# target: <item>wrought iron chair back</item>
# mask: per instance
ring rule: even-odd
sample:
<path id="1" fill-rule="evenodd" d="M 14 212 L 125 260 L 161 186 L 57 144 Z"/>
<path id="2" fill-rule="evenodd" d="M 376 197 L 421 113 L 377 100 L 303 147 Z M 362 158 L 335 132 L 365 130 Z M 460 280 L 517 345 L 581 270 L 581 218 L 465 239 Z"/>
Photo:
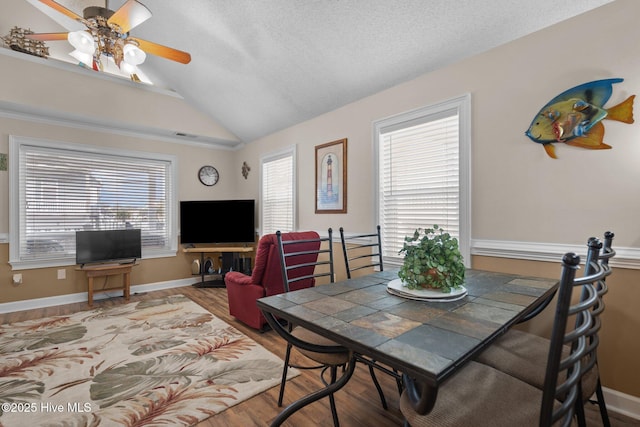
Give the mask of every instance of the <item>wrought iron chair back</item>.
<path id="1" fill-rule="evenodd" d="M 320 237 L 303 240 L 293 240 L 283 241 L 281 231 L 276 232 L 278 242 L 285 292 L 289 292 L 291 288 L 291 284 L 303 281 L 312 281 L 314 285 L 316 279 L 322 277 L 329 277 L 330 282 L 334 283 L 334 266 L 332 236 L 332 229 L 328 228 L 328 237 Z"/>
<path id="2" fill-rule="evenodd" d="M 567 253 L 563 258 L 563 268 L 558 293 L 558 297 L 548 356 L 541 408 L 540 426 L 549 426 L 558 421 L 563 425 L 570 425 L 577 405 L 581 403 L 581 380 L 585 372 L 584 365 L 585 361 L 595 357 L 597 342 L 593 346 L 589 345 L 590 337 L 593 332 L 594 319 L 593 310 L 599 303 L 598 284 L 608 275 L 607 270 L 599 260 L 599 254 L 603 244 L 597 239 L 592 239 L 589 243 L 586 266 L 586 274 L 579 278 L 575 277 L 581 258 L 573 253 Z M 570 304 L 574 287 L 582 287 L 582 297 L 577 303 Z M 569 353 L 563 356 L 564 345 L 570 345 L 571 349 Z M 569 319 L 574 316 L 576 320 L 572 329 L 568 324 Z M 554 409 L 554 404 L 557 400 L 563 402 Z"/>
<path id="3" fill-rule="evenodd" d="M 383 272 L 383 262 L 381 240 L 380 226 L 378 225 L 375 233 L 361 234 L 345 236 L 343 227 L 339 228 L 347 276 L 350 279 L 352 272 L 362 269 L 376 267 Z"/>
<path id="4" fill-rule="evenodd" d="M 601 320 L 600 316 L 605 310 L 604 295 L 609 291 L 605 280 L 612 272 L 609 262 L 617 253 L 612 247 L 612 242 L 615 234 L 607 230 L 604 235 L 604 242 L 602 245 L 602 250 L 597 258 L 590 250 L 587 255 L 587 259 L 585 263 L 585 274 L 591 274 L 594 269 L 594 263 L 599 263 L 605 274 L 603 278 L 596 283 L 596 290 L 598 295 L 597 304 L 593 307 L 592 314 L 592 325 L 587 335 L 588 339 L 588 349 L 589 357 L 582 363 L 583 375 L 592 370 L 596 378 L 595 384 L 590 383 L 596 390 L 590 389 L 585 393 L 592 396 L 594 390 L 596 395 L 596 400 L 604 426 L 609 427 L 610 423 L 600 379 L 599 370 L 597 364 L 597 348 L 599 344 L 599 336 L 598 334 L 601 329 Z M 584 411 L 584 403 L 582 400 L 576 403 L 576 410 L 578 421 L 580 426 L 587 426 Z M 584 289 L 580 299 L 587 297 Z M 597 241 L 597 238 L 590 238 L 589 245 L 593 241 Z M 581 389 L 581 395 L 584 396 L 585 394 Z"/>

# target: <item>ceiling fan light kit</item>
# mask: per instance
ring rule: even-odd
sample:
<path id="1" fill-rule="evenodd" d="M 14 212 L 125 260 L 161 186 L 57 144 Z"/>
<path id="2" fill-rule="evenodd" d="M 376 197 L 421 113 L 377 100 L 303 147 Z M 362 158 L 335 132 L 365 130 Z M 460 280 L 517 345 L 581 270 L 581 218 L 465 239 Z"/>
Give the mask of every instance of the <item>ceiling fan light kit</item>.
<path id="1" fill-rule="evenodd" d="M 83 53 L 91 55 L 95 52 L 95 46 L 93 37 L 89 33 L 85 31 L 76 31 L 68 33 L 68 40 L 71 45 L 77 50 Z"/>
<path id="2" fill-rule="evenodd" d="M 130 36 L 128 31 L 149 19 L 152 15 L 148 8 L 136 0 L 129 0 L 116 11 L 108 10 L 108 2 L 104 3 L 106 7 L 91 6 L 84 9 L 82 17 L 53 0 L 39 0 L 44 4 L 85 25 L 88 29 L 64 33 L 50 33 L 30 34 L 27 38 L 43 41 L 66 39 L 76 49 L 69 54 L 82 64 L 97 71 L 105 69 L 105 61 L 112 60 L 121 71 L 129 75 L 136 81 L 137 66 L 144 62 L 148 53 L 186 64 L 192 59 L 189 53 Z"/>
<path id="3" fill-rule="evenodd" d="M 86 53 L 76 49 L 77 50 L 75 50 L 68 54 L 79 62 L 79 64 L 89 67 L 91 67 L 93 62 L 93 55 L 91 54 Z"/>
<path id="4" fill-rule="evenodd" d="M 146 53 L 142 50 L 136 46 L 132 44 L 125 44 L 123 48 L 123 60 L 127 63 L 135 66 L 141 64 L 145 61 L 146 57 Z"/>

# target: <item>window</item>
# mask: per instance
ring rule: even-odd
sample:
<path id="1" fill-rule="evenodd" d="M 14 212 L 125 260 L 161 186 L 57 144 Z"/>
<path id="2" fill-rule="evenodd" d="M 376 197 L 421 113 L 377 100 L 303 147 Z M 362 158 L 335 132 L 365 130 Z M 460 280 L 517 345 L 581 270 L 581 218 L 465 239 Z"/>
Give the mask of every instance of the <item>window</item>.
<path id="1" fill-rule="evenodd" d="M 295 146 L 267 155 L 261 159 L 261 203 L 260 228 L 262 235 L 274 233 L 279 230 L 283 232 L 293 231 L 295 227 L 295 173 L 296 169 L 295 160 L 296 153 Z"/>
<path id="2" fill-rule="evenodd" d="M 412 234 L 416 228 L 428 228 L 436 224 L 458 238 L 461 251 L 466 265 L 470 267 L 470 218 L 469 214 L 470 174 L 470 95 L 465 96 L 382 120 L 374 123 L 374 137 L 377 168 L 377 223 L 381 225 L 383 256 L 389 264 L 400 264 L 402 260 L 398 253 L 402 247 L 405 236 Z"/>
<path id="3" fill-rule="evenodd" d="M 10 262 L 14 268 L 28 268 L 75 264 L 75 232 L 81 230 L 96 230 L 134 228 L 141 228 L 143 257 L 165 256 L 174 254 L 177 247 L 175 219 L 175 158 L 154 153 L 142 153 L 39 140 L 12 136 L 10 140 L 11 148 L 11 180 Z"/>

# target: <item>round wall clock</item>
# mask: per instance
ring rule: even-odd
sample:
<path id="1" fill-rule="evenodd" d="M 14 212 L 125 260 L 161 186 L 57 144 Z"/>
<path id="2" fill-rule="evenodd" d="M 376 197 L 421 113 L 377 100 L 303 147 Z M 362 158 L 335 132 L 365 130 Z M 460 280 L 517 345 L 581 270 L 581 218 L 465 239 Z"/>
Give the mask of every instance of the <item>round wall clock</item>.
<path id="1" fill-rule="evenodd" d="M 219 176 L 217 169 L 209 165 L 207 165 L 200 168 L 198 173 L 198 177 L 202 184 L 209 186 L 213 186 L 218 182 Z"/>

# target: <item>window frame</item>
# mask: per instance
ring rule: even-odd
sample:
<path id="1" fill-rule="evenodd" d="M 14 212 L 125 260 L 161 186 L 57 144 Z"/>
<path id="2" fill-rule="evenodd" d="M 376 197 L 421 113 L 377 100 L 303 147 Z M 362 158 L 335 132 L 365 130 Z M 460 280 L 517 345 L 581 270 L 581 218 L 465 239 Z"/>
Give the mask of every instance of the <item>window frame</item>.
<path id="1" fill-rule="evenodd" d="M 118 148 L 98 146 L 76 143 L 50 140 L 39 138 L 9 135 L 9 264 L 16 270 L 75 265 L 75 257 L 65 256 L 59 258 L 34 260 L 26 260 L 20 259 L 20 234 L 21 228 L 20 205 L 20 190 L 22 183 L 20 179 L 20 155 L 24 146 L 33 146 L 51 149 L 67 150 L 82 153 L 125 157 L 130 159 L 134 158 L 165 162 L 169 164 L 169 175 L 168 183 L 169 197 L 167 209 L 169 242 L 166 249 L 142 249 L 142 259 L 176 256 L 177 250 L 177 184 L 178 162 L 176 156 L 167 154 L 136 151 Z"/>
<path id="2" fill-rule="evenodd" d="M 386 129 L 401 127 L 404 123 L 408 126 L 413 122 L 420 120 L 428 120 L 432 115 L 435 119 L 444 112 L 453 110 L 457 111 L 459 119 L 459 223 L 460 230 L 459 243 L 460 250 L 467 268 L 471 267 L 471 137 L 471 95 L 467 93 L 457 97 L 374 121 L 373 125 L 374 167 L 375 223 L 381 225 L 381 231 L 384 235 L 384 225 L 380 216 L 381 201 L 380 196 L 380 190 L 382 174 L 379 170 L 381 135 Z M 389 265 L 401 265 L 401 257 L 384 259 Z"/>
<path id="3" fill-rule="evenodd" d="M 297 174 L 297 148 L 295 144 L 282 149 L 265 154 L 260 159 L 260 180 L 259 184 L 260 200 L 260 219 L 259 224 L 260 236 L 265 235 L 264 220 L 265 216 L 264 211 L 266 205 L 263 192 L 264 165 L 269 162 L 279 160 L 290 156 L 292 160 L 292 228 L 291 232 L 297 230 Z M 281 230 L 284 232 L 290 230 Z"/>

